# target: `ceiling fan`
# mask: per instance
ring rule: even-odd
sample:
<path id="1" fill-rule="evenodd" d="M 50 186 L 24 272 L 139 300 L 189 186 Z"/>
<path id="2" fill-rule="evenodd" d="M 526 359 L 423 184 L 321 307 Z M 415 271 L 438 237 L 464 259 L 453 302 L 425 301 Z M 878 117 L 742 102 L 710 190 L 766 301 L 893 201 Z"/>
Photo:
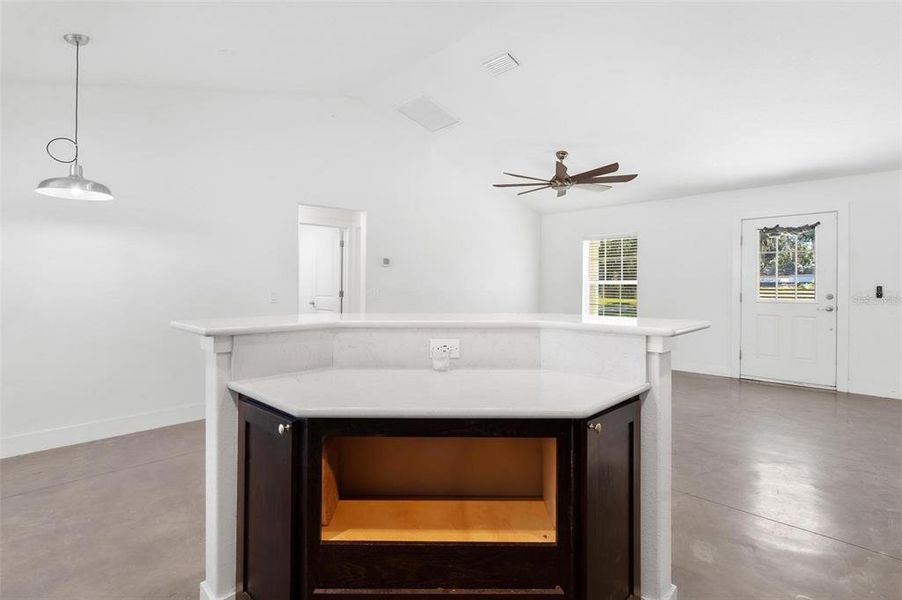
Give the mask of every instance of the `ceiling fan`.
<path id="1" fill-rule="evenodd" d="M 555 190 L 558 198 L 564 196 L 571 187 L 576 186 L 580 189 L 601 192 L 611 189 L 610 183 L 628 182 L 636 178 L 638 174 L 603 176 L 615 172 L 619 169 L 619 163 L 614 163 L 577 174 L 572 176 L 568 175 L 567 168 L 562 162 L 568 157 L 568 152 L 564 150 L 556 151 L 557 158 L 554 178 L 548 180 L 505 172 L 505 175 L 534 181 L 540 183 L 521 183 L 493 184 L 494 187 L 504 188 L 509 187 L 534 187 L 518 193 L 517 196 L 549 188 Z"/>

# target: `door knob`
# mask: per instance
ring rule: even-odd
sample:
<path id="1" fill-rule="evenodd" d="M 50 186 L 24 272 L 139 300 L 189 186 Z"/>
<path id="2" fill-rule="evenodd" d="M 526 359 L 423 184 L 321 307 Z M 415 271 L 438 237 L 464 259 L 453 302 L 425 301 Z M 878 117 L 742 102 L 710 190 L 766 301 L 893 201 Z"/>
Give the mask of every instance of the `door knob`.
<path id="1" fill-rule="evenodd" d="M 278 431 L 280 435 L 284 435 L 286 432 L 290 430 L 291 426 L 291 424 L 279 424 L 278 429 Z"/>
<path id="2" fill-rule="evenodd" d="M 311 300 L 307 302 L 310 306 L 315 307 L 316 305 L 315 300 Z"/>
<path id="3" fill-rule="evenodd" d="M 827 306 L 823 308 L 819 308 L 818 310 L 829 312 L 833 312 L 835 310 L 834 306 L 830 305 Z"/>
<path id="4" fill-rule="evenodd" d="M 827 300 L 831 300 L 834 298 L 834 294 L 832 293 L 827 293 L 825 297 Z"/>

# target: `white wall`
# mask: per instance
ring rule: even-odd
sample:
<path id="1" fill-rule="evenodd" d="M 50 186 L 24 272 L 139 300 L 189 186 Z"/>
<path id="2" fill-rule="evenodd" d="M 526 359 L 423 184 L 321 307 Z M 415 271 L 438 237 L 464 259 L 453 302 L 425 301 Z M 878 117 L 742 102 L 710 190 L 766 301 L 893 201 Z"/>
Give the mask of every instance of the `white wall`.
<path id="1" fill-rule="evenodd" d="M 838 296 L 839 311 L 847 311 L 846 344 L 839 348 L 838 384 L 852 392 L 900 397 L 902 370 L 902 300 L 902 245 L 900 170 L 866 175 L 718 193 L 545 216 L 542 221 L 541 310 L 548 312 L 572 312 L 581 310 L 581 240 L 616 233 L 639 233 L 639 316 L 707 319 L 713 324 L 710 330 L 677 341 L 672 363 L 675 369 L 722 375 L 736 375 L 735 344 L 738 338 L 733 326 L 735 249 L 739 218 L 831 210 L 840 210 L 840 269 L 846 254 L 849 284 L 844 297 Z M 885 301 L 872 304 L 851 301 L 856 297 L 873 297 L 876 284 L 884 285 Z"/>
<path id="2" fill-rule="evenodd" d="M 45 141 L 71 131 L 71 87 L 4 82 L 2 93 L 2 428 L 2 452 L 8 455 L 202 417 L 202 362 L 196 339 L 168 328 L 170 319 L 296 312 L 297 302 L 297 204 L 304 203 L 368 211 L 367 311 L 523 312 L 537 309 L 539 219 L 531 211 L 470 181 L 452 165 L 434 158 L 434 137 L 392 112 L 378 113 L 353 100 L 277 95 L 82 86 L 81 154 L 86 176 L 110 185 L 117 199 L 111 203 L 80 203 L 37 196 L 33 190 L 39 180 L 67 172 L 43 153 Z M 383 255 L 393 257 L 392 269 L 378 266 Z M 280 302 L 269 303 L 273 291 Z"/>
<path id="3" fill-rule="evenodd" d="M 472 169 L 441 148 L 442 138 L 422 131 L 394 113 L 378 112 L 350 99 L 174 90 L 84 87 L 82 91 L 82 157 L 87 176 L 109 184 L 118 198 L 112 203 L 78 203 L 37 196 L 32 190 L 40 179 L 66 172 L 42 152 L 47 139 L 71 132 L 71 87 L 4 82 L 2 93 L 2 386 L 0 452 L 13 454 L 202 417 L 201 354 L 194 339 L 168 328 L 170 319 L 295 312 L 297 304 L 297 203 L 367 210 L 367 307 L 368 311 L 523 312 L 538 309 L 540 219 L 508 195 L 494 193 Z M 893 172 L 547 216 L 541 221 L 541 309 L 554 313 L 580 310 L 580 240 L 607 233 L 637 231 L 640 235 L 640 309 L 644 315 L 707 318 L 714 324 L 710 331 L 678 341 L 675 368 L 729 375 L 733 222 L 740 212 L 782 213 L 795 208 L 848 209 L 852 295 L 866 295 L 882 282 L 889 297 L 901 293 L 899 172 Z M 849 390 L 899 396 L 899 365 L 902 360 L 902 309 L 897 305 L 849 305 Z M 700 258 L 704 246 L 715 248 L 705 273 L 681 267 Z M 380 268 L 381 256 L 392 256 L 393 268 Z"/>

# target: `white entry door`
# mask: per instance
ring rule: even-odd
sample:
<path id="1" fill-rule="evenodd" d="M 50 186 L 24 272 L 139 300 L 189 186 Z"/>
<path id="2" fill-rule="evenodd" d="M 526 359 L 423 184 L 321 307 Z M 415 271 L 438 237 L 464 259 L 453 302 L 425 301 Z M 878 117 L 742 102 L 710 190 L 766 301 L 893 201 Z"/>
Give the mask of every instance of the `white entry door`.
<path id="1" fill-rule="evenodd" d="M 797 384 L 830 387 L 836 386 L 837 264 L 837 233 L 836 213 L 813 214 L 744 220 L 742 225 L 741 368 L 741 377 Z"/>
<path id="2" fill-rule="evenodd" d="M 321 312 L 341 312 L 343 291 L 343 229 L 334 227 L 300 224 L 299 229 L 299 313 Z"/>

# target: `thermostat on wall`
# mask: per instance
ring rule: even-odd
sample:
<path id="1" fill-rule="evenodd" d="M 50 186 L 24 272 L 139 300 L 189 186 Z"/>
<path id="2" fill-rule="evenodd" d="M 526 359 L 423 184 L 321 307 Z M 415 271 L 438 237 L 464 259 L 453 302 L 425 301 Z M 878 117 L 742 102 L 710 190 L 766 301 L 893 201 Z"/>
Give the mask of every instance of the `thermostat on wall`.
<path id="1" fill-rule="evenodd" d="M 390 267 L 392 264 L 392 259 L 389 257 L 382 257 L 382 267 Z"/>

